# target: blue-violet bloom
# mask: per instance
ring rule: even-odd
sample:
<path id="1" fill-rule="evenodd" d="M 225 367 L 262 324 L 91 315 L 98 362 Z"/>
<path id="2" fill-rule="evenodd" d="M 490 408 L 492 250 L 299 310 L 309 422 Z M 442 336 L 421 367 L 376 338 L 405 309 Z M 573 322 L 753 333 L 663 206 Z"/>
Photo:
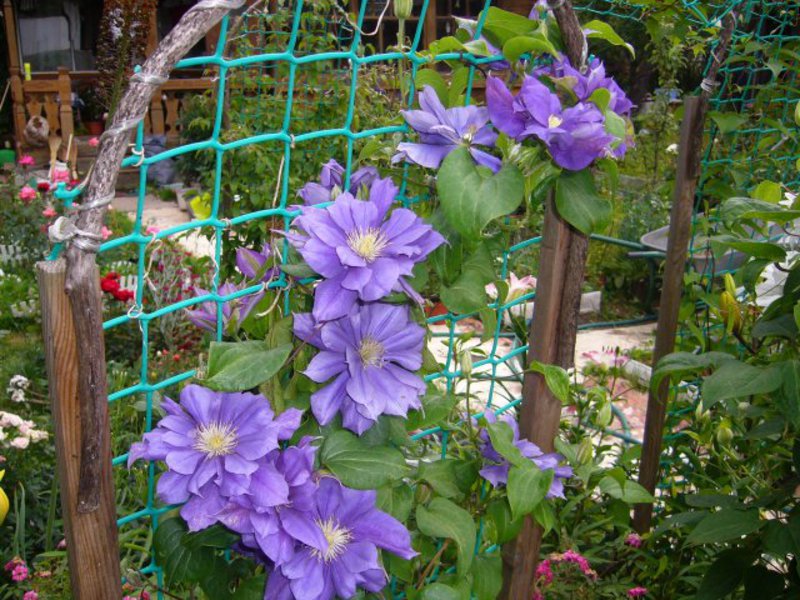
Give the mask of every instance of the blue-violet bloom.
<path id="1" fill-rule="evenodd" d="M 512 430 L 514 444 L 520 451 L 523 456 L 529 459 L 541 470 L 554 470 L 554 477 L 547 495 L 548 498 L 564 498 L 564 479 L 571 477 L 573 472 L 570 466 L 559 466 L 564 457 L 556 453 L 543 453 L 539 447 L 526 439 L 521 439 L 517 422 L 514 414 L 506 413 L 501 418 Z M 507 483 L 510 466 L 509 462 L 494 449 L 487 430 L 483 428 L 479 434 L 482 455 L 484 459 L 484 466 L 480 471 L 480 475 L 494 487 Z M 492 410 L 487 410 L 483 416 L 490 423 L 498 423 L 498 419 Z"/>
<path id="2" fill-rule="evenodd" d="M 334 380 L 311 396 L 312 410 L 320 425 L 327 425 L 339 411 L 343 418 L 343 425 L 359 435 L 371 427 L 382 414 L 405 417 L 409 409 L 420 407 L 420 397 L 427 390 L 424 381 L 413 372 L 421 367 L 425 330 L 411 320 L 408 307 L 383 303 L 371 303 L 357 306 L 346 316 L 316 327 L 312 324 L 313 316 L 306 314 L 295 315 L 295 335 L 321 350 L 308 365 L 305 374 L 316 383 Z"/>
<path id="3" fill-rule="evenodd" d="M 242 274 L 250 280 L 263 282 L 267 282 L 275 278 L 279 273 L 279 267 L 268 267 L 267 264 L 272 257 L 272 253 L 269 244 L 264 243 L 260 252 L 255 250 L 243 247 L 238 248 L 236 252 L 236 261 L 237 267 Z"/>
<path id="4" fill-rule="evenodd" d="M 255 495 L 268 494 L 269 490 L 253 477 L 262 459 L 271 451 L 277 449 L 279 441 L 289 439 L 300 424 L 301 411 L 289 409 L 276 418 L 265 396 L 248 393 L 220 393 L 191 383 L 180 392 L 180 405 L 165 397 L 161 405 L 167 414 L 152 431 L 144 434 L 142 442 L 132 444 L 128 457 L 128 466 L 140 459 L 165 462 L 168 469 L 158 480 L 157 491 L 162 501 L 172 504 L 185 503 L 180 511 L 190 530 L 197 531 L 215 523 L 228 498 L 247 493 Z"/>
<path id="5" fill-rule="evenodd" d="M 263 298 L 265 293 L 263 289 L 253 293 L 223 301 L 222 306 L 222 330 L 225 335 L 234 335 L 238 329 L 253 309 Z M 193 324 L 212 333 L 216 331 L 217 323 L 217 303 L 212 299 L 199 304 L 198 308 L 186 311 L 187 316 Z M 226 283 L 218 287 L 218 295 L 224 297 L 235 293 L 245 287 L 230 283 Z M 196 296 L 201 297 L 210 294 L 210 292 L 196 286 L 194 289 Z"/>
<path id="6" fill-rule="evenodd" d="M 348 313 L 357 300 L 369 302 L 380 300 L 394 291 L 404 292 L 418 301 L 422 301 L 408 281 L 415 264 L 422 261 L 445 240 L 442 236 L 409 209 L 399 208 L 388 214 L 398 190 L 390 179 L 382 179 L 373 183 L 368 201 L 358 200 L 348 193 L 341 194 L 333 204 L 325 208 L 308 207 L 293 222 L 303 233 L 289 232 L 288 237 L 310 267 L 324 278 L 316 286 L 313 312 L 316 319 L 322 321 L 341 317 Z"/>
<path id="7" fill-rule="evenodd" d="M 351 174 L 349 188 L 344 190 L 344 180 L 345 168 L 334 159 L 330 159 L 322 168 L 319 182 L 308 182 L 298 193 L 306 205 L 314 205 L 334 200 L 333 194 L 335 189 L 341 191 L 348 191 L 354 196 L 359 197 L 363 187 L 369 188 L 378 177 L 378 170 L 372 166 L 368 166 L 357 169 Z"/>
<path id="8" fill-rule="evenodd" d="M 499 170 L 502 164 L 500 159 L 477 147 L 494 147 L 498 135 L 489 127 L 489 113 L 486 108 L 474 106 L 445 108 L 432 87 L 426 85 L 419 95 L 420 110 L 405 110 L 401 112 L 407 123 L 420 134 L 420 143 L 403 142 L 398 145 L 398 153 L 391 160 L 396 163 L 404 160 L 429 168 L 438 168 L 445 157 L 458 147 L 465 146 L 478 164 L 488 167 L 495 172 Z"/>
<path id="9" fill-rule="evenodd" d="M 564 109 L 558 96 L 536 78 L 526 75 L 516 98 L 499 78 L 489 77 L 487 81 L 487 103 L 492 122 L 498 129 L 518 141 L 534 136 L 545 144 L 557 165 L 568 170 L 580 170 L 590 165 L 595 160 L 610 154 L 609 145 L 616 139 L 605 131 L 603 114 L 593 104 L 583 103 Z"/>
<path id="10" fill-rule="evenodd" d="M 323 476 L 318 485 L 313 512 L 306 515 L 304 521 L 295 523 L 290 532 L 303 543 L 292 559 L 275 567 L 269 578 L 265 593 L 264 600 L 331 600 L 335 597 L 350 598 L 355 596 L 358 588 L 377 593 L 387 585 L 387 576 L 380 559 L 379 548 L 408 560 L 417 555 L 411 546 L 410 534 L 401 523 L 386 513 L 376 508 L 376 492 L 348 489 L 332 478 Z"/>

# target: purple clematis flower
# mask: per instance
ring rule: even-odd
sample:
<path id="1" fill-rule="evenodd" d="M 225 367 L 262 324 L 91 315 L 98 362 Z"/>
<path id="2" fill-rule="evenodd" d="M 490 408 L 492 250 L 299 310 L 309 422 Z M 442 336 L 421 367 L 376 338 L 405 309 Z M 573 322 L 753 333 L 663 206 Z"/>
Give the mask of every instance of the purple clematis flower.
<path id="1" fill-rule="evenodd" d="M 233 335 L 251 312 L 264 296 L 265 292 L 262 290 L 251 294 L 224 301 L 222 307 L 222 325 L 223 333 L 227 335 Z M 192 323 L 201 328 L 215 333 L 217 324 L 217 310 L 215 301 L 210 300 L 199 304 L 198 308 L 191 310 L 186 310 L 187 316 Z M 218 295 L 224 297 L 243 289 L 243 287 L 232 283 L 226 283 L 218 287 Z M 201 288 L 195 286 L 195 293 L 199 298 L 211 293 Z"/>
<path id="2" fill-rule="evenodd" d="M 372 166 L 368 166 L 358 169 L 351 174 L 349 189 L 343 190 L 345 168 L 334 159 L 330 159 L 322 168 L 319 182 L 308 182 L 298 193 L 306 205 L 314 205 L 334 200 L 332 194 L 335 188 L 340 191 L 348 191 L 354 196 L 358 197 L 363 187 L 369 188 L 378 177 L 378 170 Z"/>
<path id="3" fill-rule="evenodd" d="M 276 267 L 267 268 L 267 263 L 271 256 L 271 250 L 269 244 L 264 243 L 260 252 L 242 247 L 238 248 L 236 252 L 236 261 L 237 267 L 242 274 L 249 279 L 267 283 L 279 274 L 279 269 Z"/>
<path id="4" fill-rule="evenodd" d="M 379 558 L 379 547 L 407 560 L 417 555 L 411 546 L 410 534 L 400 522 L 376 508 L 376 492 L 348 489 L 332 478 L 323 476 L 318 485 L 313 513 L 305 514 L 287 529 L 302 543 L 291 560 L 277 566 L 270 576 L 265 592 L 264 600 L 331 600 L 335 597 L 348 598 L 355 596 L 359 587 L 371 592 L 380 592 L 387 583 L 387 576 Z"/>
<path id="5" fill-rule="evenodd" d="M 530 459 L 540 470 L 554 470 L 554 478 L 547 494 L 548 498 L 564 498 L 564 479 L 571 477 L 573 472 L 570 466 L 558 466 L 564 457 L 556 453 L 543 453 L 539 447 L 525 439 L 520 439 L 518 424 L 514 415 L 507 413 L 500 418 L 511 428 L 513 435 L 513 443 L 525 457 Z M 481 445 L 481 453 L 484 458 L 484 466 L 480 471 L 480 475 L 494 487 L 507 483 L 510 466 L 509 462 L 493 448 L 487 429 L 482 429 L 479 434 Z M 499 420 L 492 410 L 487 410 L 483 416 L 489 423 L 495 423 Z"/>
<path id="6" fill-rule="evenodd" d="M 345 317 L 314 327 L 308 314 L 295 315 L 295 335 L 321 350 L 308 365 L 305 374 L 319 384 L 334 378 L 329 384 L 311 395 L 312 410 L 320 425 L 327 425 L 339 411 L 342 415 L 344 426 L 360 435 L 374 424 L 380 415 L 385 414 L 405 417 L 409 408 L 418 408 L 427 385 L 414 372 L 422 366 L 422 352 L 425 335 L 424 328 L 411 321 L 408 307 L 381 303 L 372 303 L 358 306 Z"/>
<path id="7" fill-rule="evenodd" d="M 259 550 L 272 561 L 279 564 L 290 560 L 294 554 L 297 540 L 288 532 L 284 523 L 288 520 L 293 523 L 300 519 L 307 519 L 302 514 L 315 508 L 313 498 L 317 487 L 314 477 L 314 461 L 317 448 L 311 445 L 312 438 L 305 437 L 296 445 L 280 450 L 274 450 L 259 462 L 258 468 L 251 476 L 251 493 L 233 497 L 218 516 L 220 522 L 232 530 L 242 535 L 242 543 L 249 548 Z"/>
<path id="8" fill-rule="evenodd" d="M 157 489 L 160 499 L 167 503 L 185 503 L 180 512 L 190 530 L 196 531 L 213 525 L 230 497 L 248 493 L 256 495 L 272 493 L 267 484 L 254 476 L 267 453 L 278 448 L 278 441 L 289 439 L 300 424 L 301 410 L 289 409 L 276 418 L 265 396 L 246 393 L 219 393 L 192 383 L 181 390 L 180 405 L 166 397 L 161 405 L 167 414 L 152 431 L 145 434 L 142 441 L 132 445 L 128 457 L 128 467 L 140 459 L 165 462 L 168 469 L 159 479 Z"/>
<path id="9" fill-rule="evenodd" d="M 486 108 L 474 106 L 445 108 L 432 87 L 426 86 L 419 96 L 420 110 L 401 111 L 407 123 L 420 134 L 420 143 L 399 143 L 398 152 L 392 159 L 393 163 L 405 160 L 424 167 L 437 168 L 448 154 L 460 146 L 466 146 L 477 163 L 491 169 L 495 172 L 499 170 L 502 164 L 500 159 L 478 148 L 478 146 L 493 147 L 498 136 L 489 126 L 489 114 Z"/>
<path id="10" fill-rule="evenodd" d="M 607 77 L 604 64 L 599 58 L 593 59 L 588 66 L 586 72 L 582 73 L 571 65 L 567 56 L 561 56 L 559 60 L 550 65 L 537 69 L 534 74 L 545 74 L 555 79 L 570 78 L 570 87 L 575 94 L 579 102 L 586 102 L 596 90 L 603 88 L 609 91 L 611 97 L 608 108 L 620 116 L 629 116 L 633 108 L 633 103 L 612 77 Z"/>
<path id="11" fill-rule="evenodd" d="M 594 105 L 581 103 L 563 110 L 559 97 L 537 79 L 527 76 L 515 98 L 500 79 L 493 77 L 488 78 L 486 96 L 493 124 L 501 131 L 518 141 L 531 137 L 539 138 L 547 147 L 556 164 L 568 170 L 580 170 L 588 166 L 596 159 L 601 158 L 609 153 L 609 145 L 616 139 L 604 130 L 604 116 Z"/>
<path id="12" fill-rule="evenodd" d="M 444 242 L 444 238 L 409 209 L 399 208 L 386 217 L 398 190 L 390 179 L 381 179 L 372 184 L 369 201 L 356 200 L 350 193 L 341 194 L 331 206 L 324 208 L 308 207 L 294 222 L 304 233 L 289 232 L 288 238 L 309 265 L 325 279 L 318 283 L 315 293 L 313 314 L 320 321 L 339 318 L 348 313 L 357 299 L 369 302 L 381 299 L 394 291 L 402 291 L 419 301 L 421 300 L 405 278 L 412 277 L 413 266 Z"/>

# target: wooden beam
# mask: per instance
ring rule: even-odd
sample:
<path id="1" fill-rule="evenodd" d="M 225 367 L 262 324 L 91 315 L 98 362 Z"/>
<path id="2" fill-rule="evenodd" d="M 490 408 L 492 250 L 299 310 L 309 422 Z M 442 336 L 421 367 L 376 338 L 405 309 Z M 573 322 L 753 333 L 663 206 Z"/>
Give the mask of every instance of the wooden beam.
<path id="1" fill-rule="evenodd" d="M 652 364 L 654 369 L 660 359 L 674 350 L 685 267 L 691 235 L 691 222 L 700 169 L 704 137 L 704 126 L 711 94 L 716 85 L 717 73 L 727 58 L 736 22 L 739 2 L 725 17 L 722 30 L 699 96 L 686 98 L 679 145 L 678 165 L 671 212 L 667 251 Z M 660 475 L 660 465 L 663 435 L 669 391 L 669 378 L 665 378 L 657 388 L 649 391 L 639 478 L 639 483 L 653 495 Z M 641 533 L 647 532 L 651 526 L 653 507 L 651 503 L 635 505 L 633 523 L 635 529 Z"/>
<path id="2" fill-rule="evenodd" d="M 82 424 L 78 394 L 78 373 L 82 365 L 77 352 L 76 337 L 69 298 L 65 293 L 66 263 L 62 258 L 56 261 L 37 263 L 37 271 L 42 311 L 42 320 L 50 398 L 54 427 L 58 476 L 72 592 L 72 597 L 88 600 L 112 600 L 121 598 L 121 585 L 115 503 L 111 466 L 110 433 L 108 429 L 107 413 L 101 429 L 104 461 L 99 472 L 99 487 L 102 500 L 100 510 L 87 514 L 80 513 L 77 509 Z"/>
<path id="3" fill-rule="evenodd" d="M 423 39 L 422 37 L 423 48 L 428 48 L 437 38 L 437 0 L 429 0 L 429 2 L 426 13 L 424 16 L 423 29 Z"/>
<path id="4" fill-rule="evenodd" d="M 12 117 L 14 129 L 14 135 L 17 141 L 17 146 L 21 145 L 27 120 L 26 116 L 22 74 L 19 56 L 18 35 L 14 10 L 11 0 L 3 0 L 3 17 L 7 44 L 9 64 L 9 74 L 11 89 L 12 111 Z"/>
<path id="5" fill-rule="evenodd" d="M 68 68 L 59 66 L 57 83 L 59 102 L 59 111 L 60 135 L 65 144 L 74 131 L 74 125 L 72 105 L 72 93 L 70 73 Z"/>

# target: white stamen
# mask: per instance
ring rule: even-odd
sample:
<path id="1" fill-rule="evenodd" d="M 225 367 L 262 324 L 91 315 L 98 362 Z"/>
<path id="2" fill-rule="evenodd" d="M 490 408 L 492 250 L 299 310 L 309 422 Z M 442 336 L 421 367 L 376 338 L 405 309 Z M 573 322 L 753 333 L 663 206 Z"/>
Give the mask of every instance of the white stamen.
<path id="1" fill-rule="evenodd" d="M 382 361 L 385 350 L 382 344 L 376 340 L 370 337 L 366 337 L 361 340 L 358 350 L 359 356 L 364 367 L 371 366 L 382 366 Z"/>
<path id="2" fill-rule="evenodd" d="M 363 258 L 368 262 L 372 262 L 381 256 L 382 252 L 388 244 L 388 240 L 380 229 L 376 227 L 372 227 L 365 230 L 357 229 L 351 232 L 347 237 L 346 241 L 349 247 L 357 254 Z"/>
<path id="3" fill-rule="evenodd" d="M 238 444 L 238 439 L 235 429 L 229 424 L 213 422 L 208 424 L 199 426 L 195 433 L 195 440 L 194 449 L 204 453 L 210 458 L 232 454 Z"/>
<path id="4" fill-rule="evenodd" d="M 554 114 L 549 116 L 548 123 L 548 127 L 552 129 L 552 128 L 556 128 L 560 126 L 562 124 L 563 120 L 562 118 Z"/>
<path id="5" fill-rule="evenodd" d="M 352 538 L 351 531 L 341 526 L 331 517 L 324 521 L 316 520 L 316 525 L 319 527 L 328 543 L 328 548 L 324 553 L 316 549 L 312 549 L 312 554 L 325 562 L 329 562 L 339 557 L 344 551 Z"/>

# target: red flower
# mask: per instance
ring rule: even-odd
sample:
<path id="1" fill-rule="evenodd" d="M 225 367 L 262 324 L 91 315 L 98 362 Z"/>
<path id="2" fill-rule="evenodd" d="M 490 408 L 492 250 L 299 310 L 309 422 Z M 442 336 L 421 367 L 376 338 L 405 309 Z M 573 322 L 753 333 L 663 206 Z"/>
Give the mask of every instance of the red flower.
<path id="1" fill-rule="evenodd" d="M 41 192 L 49 192 L 50 190 L 50 185 L 48 182 L 44 181 L 40 181 L 37 185 L 37 190 Z"/>
<path id="2" fill-rule="evenodd" d="M 101 287 L 102 291 L 113 294 L 120 290 L 120 284 L 117 280 L 108 278 L 103 278 L 100 282 Z"/>

